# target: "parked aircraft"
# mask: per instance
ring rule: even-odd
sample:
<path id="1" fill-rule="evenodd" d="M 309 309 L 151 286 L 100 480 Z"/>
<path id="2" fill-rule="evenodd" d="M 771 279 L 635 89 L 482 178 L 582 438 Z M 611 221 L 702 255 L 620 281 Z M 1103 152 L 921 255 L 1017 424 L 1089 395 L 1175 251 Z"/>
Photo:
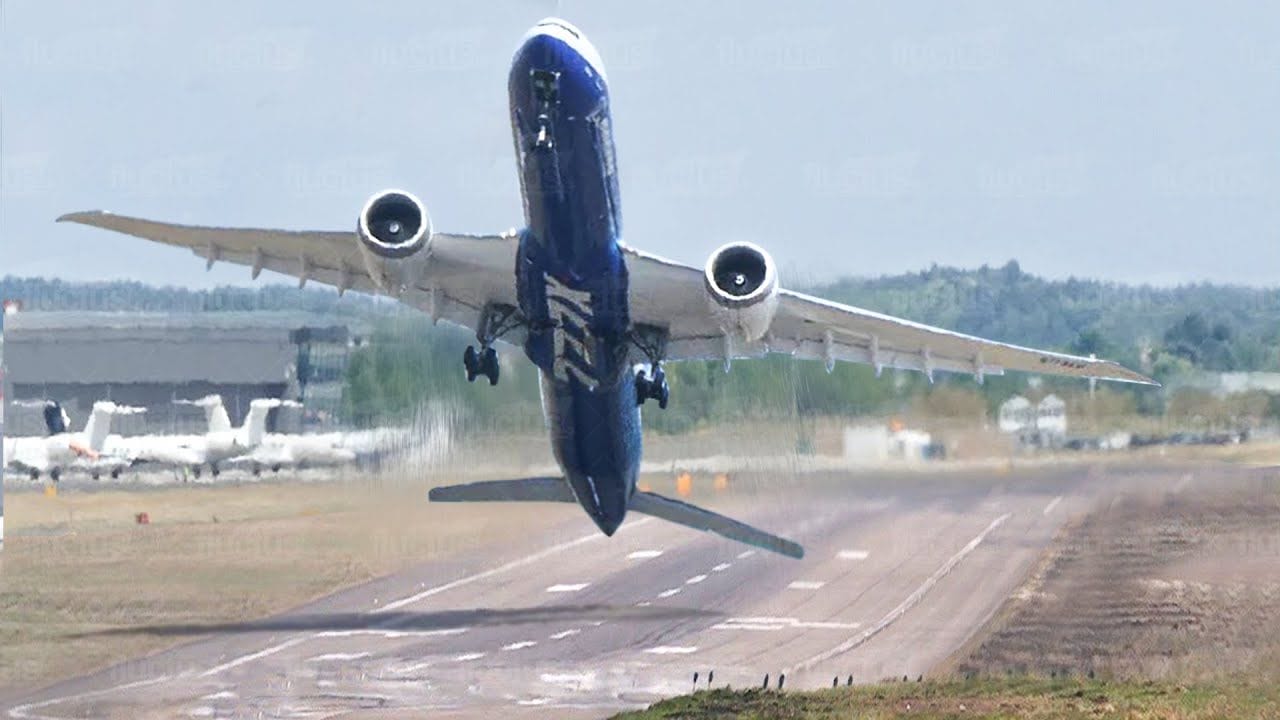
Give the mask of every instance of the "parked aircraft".
<path id="1" fill-rule="evenodd" d="M 255 279 L 264 268 L 347 290 L 383 293 L 446 320 L 475 329 L 478 346 L 468 347 L 462 362 L 468 379 L 500 380 L 496 346 L 501 341 L 520 347 L 541 372 L 542 395 L 560 475 L 436 488 L 428 496 L 435 501 L 533 501 L 578 502 L 605 535 L 612 535 L 631 510 L 796 557 L 804 553 L 798 544 L 691 505 L 636 488 L 641 456 L 641 405 L 652 399 L 663 409 L 670 400 L 662 363 L 690 359 L 731 360 L 773 352 L 823 360 L 829 369 L 839 360 L 920 371 L 932 378 L 936 371 L 968 372 L 978 378 L 1013 370 L 1144 383 L 1152 381 L 1115 363 L 989 341 L 781 289 L 776 265 L 764 249 L 746 241 L 721 246 L 698 268 L 646 253 L 622 241 L 622 219 L 608 82 L 601 56 L 580 30 L 553 17 L 539 23 L 524 36 L 511 63 L 508 80 L 509 112 L 525 213 L 523 229 L 483 236 L 435 232 L 424 204 L 407 191 L 387 190 L 374 194 L 358 213 L 355 231 L 320 232 L 185 226 L 94 211 L 66 214 L 59 220 L 104 228 L 192 250 L 211 266 L 220 260 L 249 266 Z"/>
<path id="2" fill-rule="evenodd" d="M 270 410 L 281 405 L 283 401 L 273 398 L 262 398 L 253 400 L 242 427 L 233 428 L 220 395 L 211 395 L 195 400 L 177 400 L 177 404 L 196 406 L 204 410 L 208 424 L 208 432 L 201 435 L 153 435 L 122 438 L 119 453 L 135 458 L 135 462 L 188 469 L 198 478 L 207 467 L 214 477 L 220 474 L 223 464 L 241 457 L 257 447 L 266 434 L 266 424 Z"/>
<path id="3" fill-rule="evenodd" d="M 141 408 L 122 406 L 109 401 L 100 401 L 94 404 L 91 415 L 82 432 L 69 432 L 70 419 L 58 402 L 50 400 L 33 403 L 15 402 L 15 406 L 41 406 L 48 434 L 44 437 L 25 437 L 5 438 L 4 457 L 8 459 L 8 467 L 28 474 L 34 480 L 44 475 L 56 482 L 69 470 L 81 470 L 96 478 L 105 473 L 115 477 L 133 461 L 130 457 L 112 452 L 105 452 L 112 416 L 144 412 Z"/>

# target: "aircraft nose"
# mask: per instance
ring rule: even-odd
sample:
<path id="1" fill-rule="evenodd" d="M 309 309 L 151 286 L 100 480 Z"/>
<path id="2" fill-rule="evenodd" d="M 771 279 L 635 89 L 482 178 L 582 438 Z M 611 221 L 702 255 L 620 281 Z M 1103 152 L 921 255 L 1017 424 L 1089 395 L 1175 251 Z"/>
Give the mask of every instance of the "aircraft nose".
<path id="1" fill-rule="evenodd" d="M 607 536 L 612 536 L 625 519 L 628 507 L 628 496 L 625 482 L 610 482 L 606 478 L 585 476 L 579 476 L 571 480 L 580 504 L 600 530 Z"/>

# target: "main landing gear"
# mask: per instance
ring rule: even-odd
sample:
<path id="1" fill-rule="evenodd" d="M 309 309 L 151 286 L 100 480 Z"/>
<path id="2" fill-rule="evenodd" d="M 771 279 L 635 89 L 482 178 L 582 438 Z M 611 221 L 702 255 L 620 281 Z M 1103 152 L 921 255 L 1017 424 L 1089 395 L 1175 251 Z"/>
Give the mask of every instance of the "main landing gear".
<path id="1" fill-rule="evenodd" d="M 665 377 L 665 373 L 659 364 L 654 366 L 652 379 L 643 368 L 638 371 L 635 380 L 637 405 L 643 405 L 646 400 L 656 400 L 661 409 L 666 409 L 669 401 L 669 387 Z"/>
<path id="2" fill-rule="evenodd" d="M 476 335 L 481 347 L 468 346 L 464 353 L 463 362 L 468 382 L 474 382 L 476 378 L 482 376 L 487 377 L 491 386 L 497 384 L 499 379 L 499 365 L 496 353 L 492 346 L 493 342 L 508 332 L 523 324 L 524 319 L 515 307 L 499 304 L 489 304 L 482 310 Z"/>
<path id="3" fill-rule="evenodd" d="M 468 382 L 474 382 L 476 378 L 483 375 L 488 378 L 490 385 L 497 385 L 499 378 L 499 366 L 495 350 L 491 347 L 483 347 L 478 353 L 474 346 L 468 346 L 464 353 L 463 361 Z"/>

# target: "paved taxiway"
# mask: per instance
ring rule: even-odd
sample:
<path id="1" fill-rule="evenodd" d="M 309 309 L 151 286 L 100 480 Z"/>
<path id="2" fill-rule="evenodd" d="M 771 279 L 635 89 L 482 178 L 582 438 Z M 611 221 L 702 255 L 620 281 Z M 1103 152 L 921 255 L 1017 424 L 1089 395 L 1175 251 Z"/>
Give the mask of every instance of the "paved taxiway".
<path id="1" fill-rule="evenodd" d="M 193 640 L 174 649 L 2 703 L 11 718 L 158 717 L 298 718 L 311 717 L 417 717 L 426 709 L 447 717 L 599 716 L 691 689 L 695 671 L 703 688 L 711 670 L 716 685 L 755 686 L 785 670 L 788 688 L 829 686 L 833 677 L 863 681 L 925 673 L 962 644 L 1016 587 L 1067 517 L 1088 509 L 1115 479 L 1097 471 L 1057 468 L 1026 474 L 965 473 L 928 478 L 828 476 L 719 498 L 710 506 L 801 541 L 809 554 L 798 562 L 643 517 L 632 516 L 614 538 L 605 538 L 573 507 L 529 508 L 554 517 L 532 526 L 526 542 L 431 564 L 326 598 L 298 610 L 256 623 L 221 626 L 154 626 L 149 631 Z"/>

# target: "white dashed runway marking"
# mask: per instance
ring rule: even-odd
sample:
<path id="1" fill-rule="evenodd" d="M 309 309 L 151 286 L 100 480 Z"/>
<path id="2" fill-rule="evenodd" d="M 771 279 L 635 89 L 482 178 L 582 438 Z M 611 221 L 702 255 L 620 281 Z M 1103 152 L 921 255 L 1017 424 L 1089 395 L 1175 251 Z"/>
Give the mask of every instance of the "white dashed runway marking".
<path id="1" fill-rule="evenodd" d="M 538 643 L 535 641 L 528 640 L 530 641 L 522 641 L 511 643 L 502 647 L 502 651 L 513 651 L 536 646 Z"/>
<path id="2" fill-rule="evenodd" d="M 629 559 L 636 560 L 657 558 L 662 555 L 664 551 L 660 550 L 641 550 L 630 553 L 627 557 Z"/>
<path id="3" fill-rule="evenodd" d="M 660 598 L 668 598 L 680 593 L 683 590 L 680 588 L 672 588 L 662 592 L 657 596 Z"/>
<path id="4" fill-rule="evenodd" d="M 816 590 L 822 588 L 826 583 L 822 581 L 794 581 L 788 585 L 788 589 L 799 590 Z"/>
<path id="5" fill-rule="evenodd" d="M 838 558 L 842 560 L 866 560 L 869 556 L 869 552 L 865 550 L 843 550 L 838 553 Z"/>
<path id="6" fill-rule="evenodd" d="M 723 572 L 731 567 L 731 563 L 721 563 L 712 568 L 712 572 Z"/>
<path id="7" fill-rule="evenodd" d="M 646 653 L 662 655 L 672 654 L 677 655 L 691 654 L 697 652 L 698 648 L 695 646 L 691 647 L 683 646 L 659 646 L 645 650 Z"/>
<path id="8" fill-rule="evenodd" d="M 370 656 L 371 652 L 356 652 L 354 653 L 332 653 L 315 656 L 308 659 L 307 662 L 322 662 L 345 661 L 355 660 L 365 658 Z"/>
<path id="9" fill-rule="evenodd" d="M 580 633 L 582 629 L 574 628 L 550 635 L 548 639 L 555 640 L 560 640 Z"/>
<path id="10" fill-rule="evenodd" d="M 486 653 L 482 652 L 473 652 L 475 653 L 470 653 L 459 655 L 454 658 L 454 661 L 459 662 L 466 662 L 480 659 L 486 656 Z"/>
<path id="11" fill-rule="evenodd" d="M 796 618 L 788 617 L 744 617 L 729 619 L 711 627 L 717 630 L 772 631 L 779 631 L 785 629 L 835 629 L 848 630 L 860 628 L 861 624 L 856 622 L 851 623 L 824 621 L 802 621 Z"/>
<path id="12" fill-rule="evenodd" d="M 692 585 L 700 583 L 706 580 L 708 576 L 704 574 L 700 574 L 692 577 L 686 580 L 686 585 Z"/>
<path id="13" fill-rule="evenodd" d="M 582 590 L 589 586 L 590 583 L 579 583 L 577 584 L 559 584 L 550 586 L 546 588 L 546 592 L 551 593 L 562 593 L 577 592 Z"/>
<path id="14" fill-rule="evenodd" d="M 1064 496 L 1059 496 L 1050 501 L 1043 510 L 1043 514 L 1047 516 L 1060 503 Z"/>

